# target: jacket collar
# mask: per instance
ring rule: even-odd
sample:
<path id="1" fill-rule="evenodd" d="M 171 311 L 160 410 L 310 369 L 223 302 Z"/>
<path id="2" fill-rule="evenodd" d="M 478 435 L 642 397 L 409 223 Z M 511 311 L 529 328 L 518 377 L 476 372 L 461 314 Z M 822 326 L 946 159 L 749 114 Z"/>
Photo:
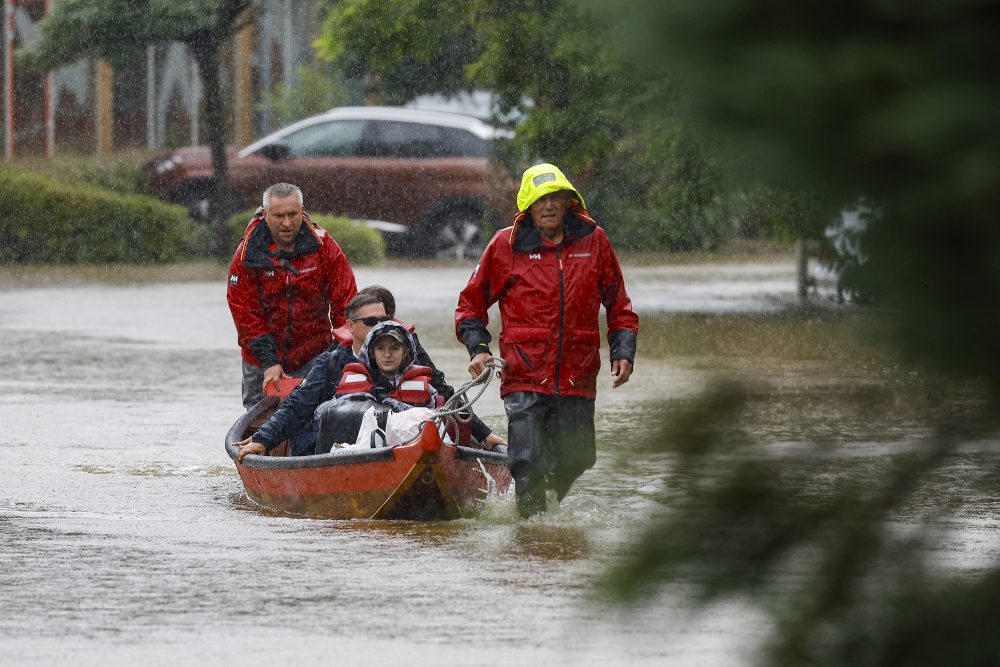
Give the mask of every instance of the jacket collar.
<path id="1" fill-rule="evenodd" d="M 262 217 L 256 216 L 249 224 L 244 234 L 243 262 L 245 266 L 253 268 L 275 268 L 275 262 L 271 252 L 273 241 L 268 226 Z M 314 224 L 304 212 L 302 223 L 295 239 L 294 248 L 289 255 L 293 257 L 317 251 L 321 246 Z"/>
<path id="2" fill-rule="evenodd" d="M 524 211 L 516 214 L 509 238 L 513 251 L 526 252 L 542 248 L 547 246 L 537 229 L 534 225 L 528 212 Z M 597 223 L 586 210 L 578 206 L 571 205 L 566 214 L 564 224 L 564 236 L 562 245 L 572 240 L 585 237 L 594 232 Z"/>

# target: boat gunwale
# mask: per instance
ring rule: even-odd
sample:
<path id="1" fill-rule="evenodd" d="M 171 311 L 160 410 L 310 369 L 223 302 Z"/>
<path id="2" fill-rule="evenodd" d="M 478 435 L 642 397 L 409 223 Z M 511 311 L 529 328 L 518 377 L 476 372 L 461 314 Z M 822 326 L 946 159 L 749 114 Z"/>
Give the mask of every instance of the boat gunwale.
<path id="1" fill-rule="evenodd" d="M 389 461 L 394 459 L 393 450 L 398 447 L 420 446 L 419 440 L 407 445 L 399 445 L 395 447 L 381 447 L 364 450 L 340 450 L 327 453 L 301 456 L 284 456 L 276 457 L 250 454 L 245 457 L 240 465 L 256 469 L 288 469 L 311 468 Z M 278 404 L 278 398 L 268 396 L 251 408 L 235 422 L 226 435 L 225 450 L 235 463 L 238 452 L 237 444 L 253 421 Z M 507 454 L 472 447 L 443 444 L 444 447 L 455 447 L 457 459 L 468 461 L 479 460 L 486 464 L 507 465 Z"/>

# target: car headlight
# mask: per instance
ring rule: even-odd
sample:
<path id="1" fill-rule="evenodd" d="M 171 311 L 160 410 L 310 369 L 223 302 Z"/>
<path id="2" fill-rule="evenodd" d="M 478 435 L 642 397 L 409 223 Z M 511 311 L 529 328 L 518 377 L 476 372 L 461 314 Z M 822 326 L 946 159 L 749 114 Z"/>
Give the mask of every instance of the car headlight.
<path id="1" fill-rule="evenodd" d="M 183 157 L 175 155 L 155 163 L 154 168 L 159 175 L 173 170 L 183 162 Z"/>

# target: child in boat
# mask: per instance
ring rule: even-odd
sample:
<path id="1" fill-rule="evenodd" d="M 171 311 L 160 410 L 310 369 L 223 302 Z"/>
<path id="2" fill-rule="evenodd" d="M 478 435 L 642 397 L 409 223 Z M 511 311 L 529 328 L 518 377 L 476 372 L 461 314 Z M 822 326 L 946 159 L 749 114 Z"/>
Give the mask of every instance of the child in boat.
<path id="1" fill-rule="evenodd" d="M 433 368 L 415 364 L 416 346 L 413 338 L 404 326 L 397 322 L 388 321 L 375 325 L 364 339 L 358 355 L 360 361 L 345 365 L 334 399 L 318 407 L 315 414 L 319 442 L 349 440 L 362 445 L 378 428 L 383 431 L 383 443 L 388 439 L 407 440 L 399 434 L 412 430 L 433 415 L 425 409 L 402 420 L 405 427 L 387 415 L 422 408 L 428 409 L 437 406 L 439 394 L 432 385 Z M 371 412 L 369 406 L 382 406 L 382 410 L 365 417 L 365 412 Z"/>
<path id="2" fill-rule="evenodd" d="M 396 413 L 414 407 L 434 408 L 438 393 L 431 384 L 433 373 L 431 368 L 415 364 L 416 346 L 413 338 L 405 327 L 394 321 L 378 323 L 369 331 L 358 355 L 361 361 L 345 366 L 336 394 L 338 402 L 368 397 L 373 398 Z"/>

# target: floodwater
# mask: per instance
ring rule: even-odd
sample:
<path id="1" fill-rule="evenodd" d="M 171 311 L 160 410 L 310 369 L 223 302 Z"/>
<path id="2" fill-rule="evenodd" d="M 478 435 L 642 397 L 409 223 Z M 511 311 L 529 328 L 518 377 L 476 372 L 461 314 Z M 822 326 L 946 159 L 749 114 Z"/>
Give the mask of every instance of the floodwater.
<path id="1" fill-rule="evenodd" d="M 817 397 L 843 386 L 880 382 L 884 369 L 872 358 L 849 363 L 793 341 L 777 345 L 786 360 L 769 359 L 779 327 L 770 319 L 755 323 L 745 315 L 775 313 L 794 301 L 794 268 L 790 256 L 733 263 L 625 266 L 627 286 L 644 321 L 634 380 L 614 392 L 604 374 L 597 405 L 598 461 L 556 511 L 529 521 L 517 520 L 510 497 L 492 499 L 481 518 L 444 523 L 329 521 L 275 515 L 250 503 L 223 445 L 225 433 L 241 413 L 239 355 L 225 297 L 224 267 L 212 267 L 210 280 L 184 268 L 166 277 L 153 270 L 24 269 L 0 271 L 0 328 L 5 372 L 0 380 L 0 417 L 4 433 L 0 492 L 0 664 L 304 664 L 323 660 L 349 664 L 468 665 L 747 665 L 770 628 L 765 614 L 736 599 L 691 614 L 691 592 L 679 585 L 666 588 L 637 608 L 620 608 L 592 594 L 594 580 L 628 551 L 630 540 L 669 494 L 671 459 L 667 452 L 633 456 L 656 403 L 694 398 L 718 372 L 767 377 L 782 400 L 765 402 L 756 410 L 754 432 L 780 450 L 814 438 L 847 438 L 875 460 L 887 445 L 918 437 L 921 423 L 909 411 L 897 417 L 817 408 Z M 455 384 L 464 379 L 467 356 L 453 338 L 451 319 L 457 295 L 472 266 L 395 263 L 357 270 L 358 285 L 383 284 L 395 292 L 400 318 L 414 322 L 429 353 Z M 947 553 L 964 566 L 996 558 L 996 518 L 985 495 L 978 515 L 961 522 Z M 504 432 L 503 406 L 493 386 L 476 407 L 485 422 Z M 798 334 L 822 340 L 823 322 L 803 321 Z M 985 448 L 967 452 L 970 469 L 992 456 Z"/>

